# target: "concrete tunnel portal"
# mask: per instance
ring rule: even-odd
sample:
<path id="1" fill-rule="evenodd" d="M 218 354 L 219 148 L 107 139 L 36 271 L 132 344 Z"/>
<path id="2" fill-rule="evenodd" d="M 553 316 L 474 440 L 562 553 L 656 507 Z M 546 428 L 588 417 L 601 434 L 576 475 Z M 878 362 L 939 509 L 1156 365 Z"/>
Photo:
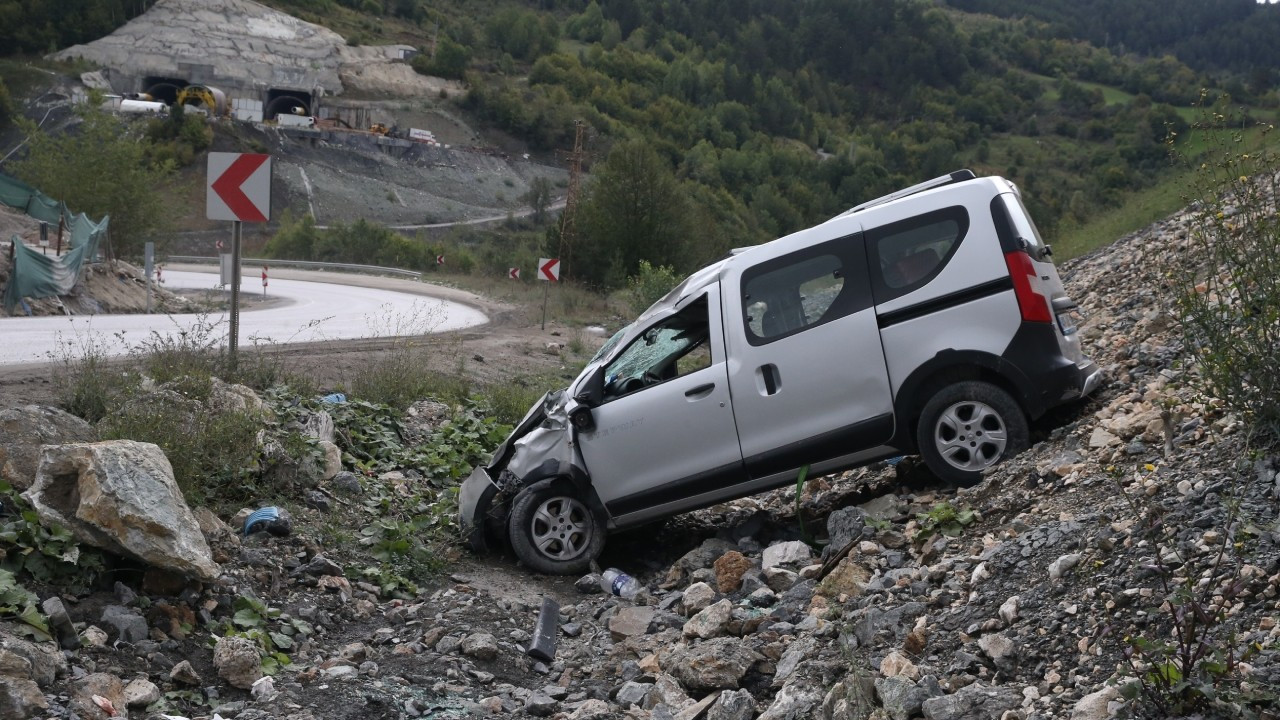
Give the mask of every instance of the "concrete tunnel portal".
<path id="1" fill-rule="evenodd" d="M 263 110 L 263 118 L 269 120 L 283 114 L 312 115 L 312 98 L 309 93 L 293 90 L 269 89 L 267 95 L 267 100 Z M 302 112 L 295 112 L 293 108 L 301 108 Z"/>

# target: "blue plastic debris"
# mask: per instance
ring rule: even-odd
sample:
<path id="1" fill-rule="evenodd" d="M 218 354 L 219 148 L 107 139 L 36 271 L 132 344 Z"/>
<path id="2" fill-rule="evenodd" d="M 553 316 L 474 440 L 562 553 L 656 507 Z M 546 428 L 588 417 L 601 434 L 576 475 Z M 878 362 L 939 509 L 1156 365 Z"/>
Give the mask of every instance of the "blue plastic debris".
<path id="1" fill-rule="evenodd" d="M 321 402 L 332 404 L 344 404 L 348 401 L 344 393 L 332 393 L 321 398 Z"/>
<path id="2" fill-rule="evenodd" d="M 243 532 L 246 537 L 257 530 L 264 530 L 274 535 L 287 535 L 291 530 L 291 524 L 287 512 L 275 506 L 267 506 L 259 509 L 250 514 L 245 521 Z"/>
<path id="3" fill-rule="evenodd" d="M 899 464 L 904 458 L 904 456 L 894 456 L 896 457 L 889 458 L 885 460 L 886 464 L 891 466 L 895 466 Z"/>

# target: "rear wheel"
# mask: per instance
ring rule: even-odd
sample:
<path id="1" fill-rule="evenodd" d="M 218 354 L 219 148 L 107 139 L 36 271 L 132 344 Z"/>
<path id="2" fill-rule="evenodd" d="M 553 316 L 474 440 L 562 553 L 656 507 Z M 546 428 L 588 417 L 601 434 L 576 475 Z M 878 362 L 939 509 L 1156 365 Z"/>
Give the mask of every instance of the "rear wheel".
<path id="1" fill-rule="evenodd" d="M 533 570 L 548 574 L 572 574 L 586 572 L 592 562 L 603 550 L 605 538 L 604 524 L 579 496 L 572 484 L 565 480 L 555 479 L 536 483 L 521 491 L 515 499 L 508 522 L 509 537 L 514 551 L 521 562 Z"/>
<path id="2" fill-rule="evenodd" d="M 931 398 L 923 409 L 917 430 L 917 440 L 922 457 L 931 470 L 945 481 L 969 486 L 981 481 L 983 471 L 1020 452 L 1028 446 L 1028 421 L 1020 406 L 1007 392 L 992 384 L 979 381 L 965 381 L 946 386 Z"/>

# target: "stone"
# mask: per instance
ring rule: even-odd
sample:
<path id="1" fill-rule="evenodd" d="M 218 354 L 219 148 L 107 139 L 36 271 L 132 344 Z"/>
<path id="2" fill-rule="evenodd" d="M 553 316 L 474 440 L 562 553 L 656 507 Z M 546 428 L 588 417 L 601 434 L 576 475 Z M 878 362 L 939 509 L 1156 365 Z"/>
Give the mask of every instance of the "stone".
<path id="1" fill-rule="evenodd" d="M 1114 446 L 1118 446 L 1122 442 L 1120 438 L 1105 429 L 1101 427 L 1096 427 L 1092 432 L 1089 439 L 1089 447 L 1093 449 L 1101 449 Z"/>
<path id="2" fill-rule="evenodd" d="M 460 647 L 463 654 L 483 661 L 491 661 L 496 659 L 499 654 L 498 644 L 494 636 L 488 633 L 473 633 L 463 639 Z"/>
<path id="3" fill-rule="evenodd" d="M 55 596 L 47 598 L 42 602 L 41 607 L 49 621 L 49 625 L 53 630 L 60 646 L 65 650 L 72 650 L 78 648 L 80 643 L 79 637 L 63 603 L 61 599 Z"/>
<path id="4" fill-rule="evenodd" d="M 255 643 L 247 638 L 236 636 L 225 636 L 218 640 L 213 652 L 213 662 L 219 677 L 234 687 L 247 690 L 262 676 L 260 653 Z"/>
<path id="5" fill-rule="evenodd" d="M 837 600 L 843 596 L 854 597 L 860 596 L 864 592 L 872 574 L 868 568 L 852 556 L 846 556 L 837 565 L 817 586 L 815 593 L 824 597 Z"/>
<path id="6" fill-rule="evenodd" d="M 575 583 L 575 588 L 579 593 L 586 594 L 597 594 L 603 592 L 601 585 L 602 578 L 600 574 L 594 573 L 590 573 L 579 578 Z"/>
<path id="7" fill-rule="evenodd" d="M 706 714 L 706 720 L 751 720 L 754 716 L 757 708 L 756 703 L 750 692 L 745 690 L 731 690 L 722 692 Z"/>
<path id="8" fill-rule="evenodd" d="M 726 553 L 715 561 L 714 567 L 718 592 L 729 593 L 737 591 L 741 585 L 743 576 L 752 566 L 751 560 L 738 551 L 734 550 Z"/>
<path id="9" fill-rule="evenodd" d="M 552 715 L 558 710 L 559 702 L 542 692 L 535 692 L 530 694 L 525 704 L 525 711 L 531 715 L 542 717 L 547 717 Z"/>
<path id="10" fill-rule="evenodd" d="M 675 709 L 682 709 L 689 705 L 692 701 L 682 685 L 673 675 L 666 673 L 659 673 L 655 679 L 651 701 L 656 705 L 662 705 Z"/>
<path id="11" fill-rule="evenodd" d="M 788 590 L 797 582 L 799 578 L 798 574 L 790 570 L 783 568 L 767 568 L 761 573 L 767 586 L 776 593 L 782 593 Z"/>
<path id="12" fill-rule="evenodd" d="M 302 425 L 302 434 L 318 441 L 332 443 L 335 439 L 335 426 L 331 415 L 325 411 L 321 410 L 308 414 Z"/>
<path id="13" fill-rule="evenodd" d="M 777 596 L 774 591 L 767 587 L 762 587 L 752 592 L 748 597 L 748 602 L 751 606 L 761 608 L 772 607 L 777 601 Z"/>
<path id="14" fill-rule="evenodd" d="M 161 695 L 160 688 L 145 677 L 139 677 L 129 682 L 123 689 L 122 693 L 125 706 L 129 708 L 144 708 L 160 699 Z"/>
<path id="15" fill-rule="evenodd" d="M 614 699 L 616 703 L 624 709 L 628 709 L 634 706 L 645 707 L 648 696 L 653 688 L 653 684 L 630 681 L 623 684 L 619 689 Z"/>
<path id="16" fill-rule="evenodd" d="M 209 395 L 205 403 L 207 409 L 216 413 L 238 412 L 247 413 L 259 413 L 266 407 L 255 391 L 247 386 L 240 384 L 228 383 L 216 377 L 212 377 Z"/>
<path id="17" fill-rule="evenodd" d="M 929 697 L 928 693 L 917 685 L 915 681 L 903 676 L 881 677 L 875 681 L 876 694 L 892 720 L 908 720 L 921 714 L 923 704 Z"/>
<path id="18" fill-rule="evenodd" d="M 30 669 L 25 675 L 42 688 L 48 688 L 58 677 L 66 674 L 68 668 L 66 656 L 59 650 L 57 645 L 50 642 L 38 643 L 24 639 L 7 631 L 4 626 L 0 624 L 0 654 L 16 656 L 29 663 Z"/>
<path id="19" fill-rule="evenodd" d="M 169 461 L 157 445 L 123 440 L 44 447 L 33 486 L 22 494 L 44 521 L 65 526 L 78 540 L 114 553 L 129 556 L 156 567 L 206 580 L 215 579 L 221 570 L 213 561 L 210 550 L 175 481 Z"/>
<path id="20" fill-rule="evenodd" d="M 81 632 L 80 636 L 83 643 L 91 647 L 105 647 L 109 638 L 108 634 L 97 626 L 91 625 Z"/>
<path id="21" fill-rule="evenodd" d="M 686 615 L 696 614 L 710 605 L 714 600 L 716 593 L 707 583 L 699 582 L 690 585 L 686 588 L 681 599 L 681 604 Z"/>
<path id="22" fill-rule="evenodd" d="M 718 699 L 719 691 L 709 694 L 697 702 L 693 702 L 679 711 L 675 716 L 675 720 L 694 720 L 699 717 Z"/>
<path id="23" fill-rule="evenodd" d="M 317 490 L 308 490 L 303 493 L 303 501 L 306 506 L 324 512 L 328 512 L 331 508 L 331 504 L 327 496 L 323 493 Z"/>
<path id="24" fill-rule="evenodd" d="M 149 634 L 149 628 L 144 616 L 132 609 L 117 605 L 109 605 L 104 608 L 100 621 L 116 629 L 118 641 L 131 644 L 147 638 Z"/>
<path id="25" fill-rule="evenodd" d="M 332 479 L 329 484 L 338 493 L 351 496 L 359 495 L 364 491 L 357 475 L 348 471 L 339 471 Z"/>
<path id="26" fill-rule="evenodd" d="M 436 430 L 453 416 L 453 408 L 449 404 L 429 399 L 415 402 L 406 410 L 401 422 L 407 441 L 412 444 L 420 444 L 426 442 Z"/>
<path id="27" fill-rule="evenodd" d="M 211 510 L 205 507 L 197 507 L 191 511 L 202 534 L 210 546 L 223 543 L 229 544 L 238 547 L 240 543 L 240 537 L 228 524 L 224 522 Z"/>
<path id="28" fill-rule="evenodd" d="M 320 441 L 319 445 L 323 458 L 321 477 L 321 481 L 330 481 L 337 476 L 338 473 L 342 471 L 342 451 L 336 444 L 330 441 Z"/>
<path id="29" fill-rule="evenodd" d="M 189 661 L 184 660 L 174 665 L 169 674 L 170 679 L 181 684 L 196 686 L 201 684 L 201 678 Z"/>
<path id="30" fill-rule="evenodd" d="M 610 706 L 604 701 L 597 699 L 587 699 L 569 716 L 569 720 L 608 720 L 613 717 Z"/>
<path id="31" fill-rule="evenodd" d="M 334 577 L 340 577 L 344 576 L 344 569 L 338 564 L 332 561 L 320 554 L 317 554 L 305 565 L 297 569 L 293 574 L 301 574 L 319 577 L 325 576 Z"/>
<path id="32" fill-rule="evenodd" d="M 999 608 L 998 614 L 1002 621 L 1008 625 L 1013 623 L 1018 617 L 1019 601 L 1019 597 L 1015 595 L 1007 599 Z"/>
<path id="33" fill-rule="evenodd" d="M 1056 580 L 1061 579 L 1062 576 L 1076 566 L 1080 561 L 1082 556 L 1079 554 L 1066 554 L 1056 559 L 1049 565 L 1048 572 L 1051 579 Z"/>
<path id="34" fill-rule="evenodd" d="M 802 687 L 798 685 L 787 685 L 779 691 L 771 705 L 761 714 L 757 720 L 808 720 L 812 717 L 810 711 L 822 700 L 823 694 L 819 689 L 811 687 Z"/>
<path id="35" fill-rule="evenodd" d="M 91 425 L 82 419 L 56 408 L 36 405 L 28 405 L 0 410 L 0 479 L 8 483 L 17 491 L 25 491 L 35 482 L 42 446 L 96 441 L 96 432 Z"/>
<path id="36" fill-rule="evenodd" d="M 678 646 L 663 656 L 661 663 L 663 668 L 669 668 L 672 675 L 691 691 L 707 691 L 719 689 L 736 689 L 739 682 L 750 668 L 761 656 L 736 638 L 724 637 L 706 641 L 694 646 Z"/>
<path id="37" fill-rule="evenodd" d="M 1120 688 L 1113 686 L 1105 686 L 1099 690 L 1081 697 L 1073 706 L 1069 720 L 1108 720 L 1112 715 L 1110 708 L 1111 703 L 1120 698 Z"/>
<path id="38" fill-rule="evenodd" d="M 1015 660 L 1016 645 L 1013 640 L 1002 634 L 983 635 L 978 642 L 980 649 L 994 662 L 998 665 L 1005 665 Z"/>
<path id="39" fill-rule="evenodd" d="M 85 720 L 103 720 L 114 715 L 105 711 L 99 703 L 94 700 L 95 696 L 105 699 L 117 712 L 127 712 L 123 691 L 124 687 L 122 680 L 117 676 L 107 673 L 92 673 L 76 679 L 70 684 L 71 696 L 70 707 Z"/>
<path id="40" fill-rule="evenodd" d="M 49 705 L 38 685 L 30 679 L 0 674 L 0 716 L 8 720 L 31 720 L 44 717 Z"/>
<path id="41" fill-rule="evenodd" d="M 733 604 L 730 600 L 725 599 L 705 608 L 684 624 L 682 631 L 685 637 L 695 637 L 707 639 L 719 636 L 725 632 L 725 628 L 732 616 Z"/>
<path id="42" fill-rule="evenodd" d="M 781 566 L 801 567 L 809 563 L 813 557 L 811 549 L 807 544 L 801 541 L 788 541 L 771 545 L 764 550 L 762 564 L 765 570 Z"/>
<path id="43" fill-rule="evenodd" d="M 872 499 L 858 506 L 864 513 L 866 517 L 874 520 L 891 521 L 898 517 L 902 503 L 900 499 L 894 494 L 890 493 Z"/>
<path id="44" fill-rule="evenodd" d="M 866 513 L 861 507 L 849 506 L 837 510 L 828 517 L 827 524 L 827 530 L 829 541 L 827 547 L 831 548 L 831 552 L 842 550 L 851 542 L 861 537 L 866 519 Z"/>
<path id="45" fill-rule="evenodd" d="M 879 668 L 882 675 L 886 677 L 904 677 L 914 682 L 920 679 L 920 672 L 917 666 L 909 659 L 897 651 L 892 651 L 882 660 Z"/>
<path id="46" fill-rule="evenodd" d="M 675 587 L 684 584 L 684 579 L 699 569 L 710 568 L 717 559 L 727 552 L 739 550 L 735 544 L 718 538 L 709 538 L 696 548 L 688 552 L 676 561 L 669 569 L 667 574 L 662 583 L 662 587 L 667 588 Z"/>
<path id="47" fill-rule="evenodd" d="M 991 686 L 980 683 L 974 683 L 959 690 L 953 694 L 926 699 L 921 707 L 926 720 L 993 720 L 1001 717 L 1004 712 L 1019 708 L 1023 700 L 1021 692 L 1012 688 Z"/>
<path id="48" fill-rule="evenodd" d="M 650 606 L 626 606 L 618 609 L 614 616 L 609 620 L 608 626 L 614 641 L 620 641 L 630 637 L 646 634 L 654 619 L 655 609 Z"/>
<path id="49" fill-rule="evenodd" d="M 792 643 L 777 662 L 772 683 L 773 687 L 781 687 L 800 666 L 814 654 L 815 642 L 813 638 L 804 636 Z"/>

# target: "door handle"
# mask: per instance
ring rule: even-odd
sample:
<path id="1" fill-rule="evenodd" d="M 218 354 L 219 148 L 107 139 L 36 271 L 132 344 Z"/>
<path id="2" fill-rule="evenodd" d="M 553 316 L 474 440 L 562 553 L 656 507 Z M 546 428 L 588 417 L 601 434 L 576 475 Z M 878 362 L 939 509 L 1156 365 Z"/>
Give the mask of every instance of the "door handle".
<path id="1" fill-rule="evenodd" d="M 781 384 L 777 366 L 773 364 L 766 364 L 759 367 L 757 371 L 760 373 L 764 388 L 764 395 L 773 395 L 777 393 Z"/>
<path id="2" fill-rule="evenodd" d="M 715 389 L 715 383 L 708 383 L 691 388 L 684 393 L 686 397 L 695 398 L 699 398 L 705 396 Z"/>

